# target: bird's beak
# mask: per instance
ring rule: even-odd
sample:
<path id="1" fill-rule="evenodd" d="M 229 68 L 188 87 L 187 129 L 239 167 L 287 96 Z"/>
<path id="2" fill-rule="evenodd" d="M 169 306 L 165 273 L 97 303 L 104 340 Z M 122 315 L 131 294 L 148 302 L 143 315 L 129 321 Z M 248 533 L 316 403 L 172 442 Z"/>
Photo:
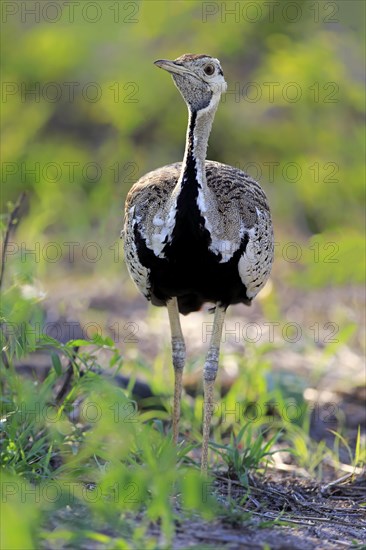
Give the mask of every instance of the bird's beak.
<path id="1" fill-rule="evenodd" d="M 183 66 L 177 64 L 173 61 L 167 60 L 158 60 L 154 62 L 155 65 L 169 72 L 170 73 L 181 74 L 179 75 L 185 74 L 189 74 L 195 76 L 193 73 Z"/>

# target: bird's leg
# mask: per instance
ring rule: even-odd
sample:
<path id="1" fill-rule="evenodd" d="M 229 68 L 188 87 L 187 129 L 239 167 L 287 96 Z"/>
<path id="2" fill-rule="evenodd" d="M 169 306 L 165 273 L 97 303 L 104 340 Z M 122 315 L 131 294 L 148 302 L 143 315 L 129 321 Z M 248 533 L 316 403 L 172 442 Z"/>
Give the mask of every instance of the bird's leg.
<path id="1" fill-rule="evenodd" d="M 211 422 L 213 411 L 213 400 L 214 384 L 217 374 L 221 337 L 226 308 L 216 305 L 213 327 L 210 344 L 204 367 L 204 408 L 203 431 L 203 439 L 201 465 L 201 472 L 203 473 L 207 472 L 208 460 L 208 444 Z"/>
<path id="2" fill-rule="evenodd" d="M 182 389 L 182 380 L 186 354 L 185 351 L 185 345 L 180 323 L 177 298 L 175 297 L 167 302 L 167 306 L 171 330 L 172 350 L 172 358 L 175 376 L 173 413 L 173 442 L 177 444 L 179 431 L 180 404 Z"/>

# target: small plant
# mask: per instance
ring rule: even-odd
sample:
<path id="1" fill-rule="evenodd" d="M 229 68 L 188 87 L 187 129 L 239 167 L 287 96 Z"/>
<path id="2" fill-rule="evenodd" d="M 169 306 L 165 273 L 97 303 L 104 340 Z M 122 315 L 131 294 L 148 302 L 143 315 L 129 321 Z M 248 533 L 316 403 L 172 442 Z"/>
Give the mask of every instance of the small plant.
<path id="1" fill-rule="evenodd" d="M 49 350 L 53 344 L 52 367 L 43 383 L 22 379 L 14 368 L 13 361 L 16 351 L 7 354 L 7 368 L 3 363 L 1 370 L 3 380 L 1 450 L 2 484 L 5 525 L 4 547 L 34 547 L 70 544 L 76 547 L 90 541 L 97 541 L 113 548 L 141 548 L 143 539 L 145 548 L 151 523 L 159 525 L 167 546 L 172 542 L 176 513 L 171 500 L 176 500 L 184 509 L 212 517 L 215 502 L 206 487 L 207 483 L 193 466 L 189 454 L 194 446 L 181 444 L 177 449 L 163 429 L 159 416 L 162 411 L 151 411 L 140 413 L 126 390 L 114 385 L 112 376 L 103 376 L 97 361 L 97 352 L 102 349 L 111 353 L 110 366 L 119 371 L 121 360 L 112 341 L 99 337 L 92 342 L 78 340 L 63 345 L 42 336 L 36 347 Z M 71 361 L 74 375 L 61 404 L 55 401 L 56 390 L 64 376 L 60 355 Z M 15 522 L 19 513 L 24 515 L 22 538 L 18 534 Z M 57 528 L 52 530 L 52 536 L 43 526 L 52 518 L 57 518 Z M 100 532 L 106 524 L 117 530 L 115 535 L 106 536 Z M 140 517 L 139 522 L 130 520 L 131 512 Z M 93 529 L 90 530 L 89 517 L 93 517 Z M 116 535 L 124 532 L 127 539 Z M 77 345 L 82 351 L 74 353 Z M 27 352 L 25 343 L 22 352 Z"/>
<path id="2" fill-rule="evenodd" d="M 281 435 L 281 431 L 278 431 L 272 436 L 267 441 L 265 437 L 266 431 L 253 434 L 253 428 L 251 423 L 246 423 L 240 430 L 237 435 L 231 434 L 230 438 L 230 442 L 226 445 L 211 443 L 211 447 L 217 451 L 228 467 L 228 473 L 230 477 L 235 476 L 244 486 L 248 486 L 248 475 L 251 470 L 256 470 L 266 465 L 271 458 L 279 450 L 274 447 Z"/>
<path id="3" fill-rule="evenodd" d="M 338 462 L 340 463 L 340 447 L 343 446 L 348 456 L 348 461 L 352 468 L 356 469 L 364 467 L 366 464 L 366 446 L 361 437 L 361 430 L 359 424 L 358 428 L 357 433 L 354 452 L 349 443 L 344 436 L 339 433 L 335 431 L 331 430 L 329 431 L 335 436 L 334 445 L 334 453 Z"/>

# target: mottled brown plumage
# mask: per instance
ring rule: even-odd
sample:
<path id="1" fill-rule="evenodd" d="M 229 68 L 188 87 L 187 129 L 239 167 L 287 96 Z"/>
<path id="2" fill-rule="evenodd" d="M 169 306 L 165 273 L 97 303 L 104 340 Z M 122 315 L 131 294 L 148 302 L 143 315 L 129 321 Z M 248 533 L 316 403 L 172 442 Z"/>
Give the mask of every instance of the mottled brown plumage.
<path id="1" fill-rule="evenodd" d="M 265 194 L 257 182 L 239 169 L 206 159 L 207 142 L 221 94 L 227 89 L 219 61 L 206 55 L 185 54 L 174 61 L 159 60 L 155 64 L 169 72 L 188 106 L 189 118 L 184 162 L 164 166 L 145 175 L 131 188 L 126 200 L 124 234 L 125 259 L 131 276 L 139 289 L 154 305 L 167 305 L 172 333 L 173 361 L 175 373 L 173 436 L 177 441 L 183 366 L 185 359 L 185 348 L 177 311 L 185 314 L 198 309 L 206 302 L 216 303 L 213 333 L 204 369 L 205 408 L 202 459 L 202 469 L 207 470 L 208 437 L 213 404 L 213 385 L 217 372 L 220 341 L 225 312 L 228 305 L 242 302 L 248 305 L 267 281 L 272 265 L 274 244 L 270 212 Z"/>
<path id="2" fill-rule="evenodd" d="M 266 197 L 260 186 L 249 176 L 240 170 L 227 165 L 212 161 L 205 161 L 207 185 L 212 194 L 215 202 L 211 224 L 214 228 L 216 239 L 220 243 L 216 250 L 223 255 L 230 256 L 240 247 L 242 238 L 240 231 L 241 224 L 254 235 L 248 244 L 253 247 L 253 262 L 249 263 L 246 284 L 248 299 L 243 301 L 248 304 L 264 285 L 269 274 L 273 257 L 273 245 L 269 209 Z M 132 225 L 135 218 L 139 218 L 139 228 L 144 237 L 148 247 L 152 247 L 152 237 L 157 228 L 154 222 L 162 213 L 178 181 L 182 168 L 182 163 L 175 163 L 150 172 L 141 178 L 131 189 L 126 200 L 126 236 L 133 236 L 132 242 L 135 242 Z M 155 298 L 151 293 L 148 272 L 139 259 L 136 247 L 126 241 L 125 251 L 127 264 L 132 277 L 141 292 L 156 305 L 165 305 L 165 302 Z M 197 301 L 197 310 L 205 300 Z M 134 207 L 134 216 L 129 216 L 130 209 Z M 193 275 L 197 268 L 192 264 Z M 257 208 L 262 213 L 259 218 Z"/>

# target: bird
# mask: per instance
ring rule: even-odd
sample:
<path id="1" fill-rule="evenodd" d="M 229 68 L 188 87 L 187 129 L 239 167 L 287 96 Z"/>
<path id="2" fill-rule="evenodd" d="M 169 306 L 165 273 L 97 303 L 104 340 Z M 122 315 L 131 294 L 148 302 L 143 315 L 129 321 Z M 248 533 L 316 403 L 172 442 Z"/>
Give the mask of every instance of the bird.
<path id="1" fill-rule="evenodd" d="M 129 274 L 139 290 L 153 305 L 167 307 L 171 333 L 172 361 L 174 372 L 174 392 L 172 422 L 172 436 L 174 444 L 178 442 L 183 373 L 186 357 L 186 348 L 180 322 L 180 314 L 186 315 L 199 310 L 206 303 L 210 303 L 214 317 L 209 345 L 203 369 L 203 384 L 204 398 L 201 471 L 207 474 L 209 437 L 213 411 L 214 385 L 217 374 L 221 339 L 226 310 L 232 304 L 244 303 L 249 306 L 270 276 L 274 253 L 274 236 L 269 205 L 263 189 L 252 177 L 235 167 L 206 159 L 208 141 L 214 117 L 222 95 L 227 88 L 220 60 L 205 54 L 185 54 L 173 60 L 159 59 L 153 63 L 170 74 L 188 109 L 188 121 L 183 161 L 163 166 L 144 175 L 133 185 L 126 197 L 123 233 L 124 239 L 124 255 Z"/>

